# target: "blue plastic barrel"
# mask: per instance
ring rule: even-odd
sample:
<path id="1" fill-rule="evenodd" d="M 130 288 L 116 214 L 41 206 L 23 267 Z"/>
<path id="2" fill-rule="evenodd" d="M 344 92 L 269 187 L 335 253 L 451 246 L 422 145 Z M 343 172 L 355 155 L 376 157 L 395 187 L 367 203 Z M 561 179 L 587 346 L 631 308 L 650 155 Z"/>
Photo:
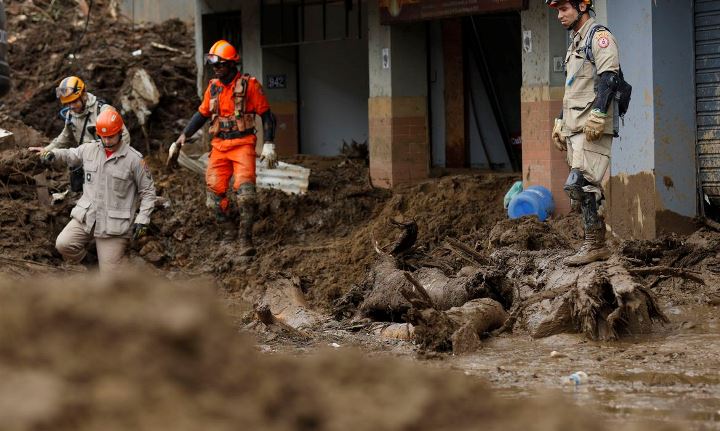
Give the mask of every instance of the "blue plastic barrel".
<path id="1" fill-rule="evenodd" d="M 537 216 L 539 220 L 544 222 L 554 211 L 555 207 L 551 192 L 543 186 L 531 186 L 514 196 L 508 207 L 508 214 L 509 218 L 514 219 L 529 215 L 533 215 Z"/>

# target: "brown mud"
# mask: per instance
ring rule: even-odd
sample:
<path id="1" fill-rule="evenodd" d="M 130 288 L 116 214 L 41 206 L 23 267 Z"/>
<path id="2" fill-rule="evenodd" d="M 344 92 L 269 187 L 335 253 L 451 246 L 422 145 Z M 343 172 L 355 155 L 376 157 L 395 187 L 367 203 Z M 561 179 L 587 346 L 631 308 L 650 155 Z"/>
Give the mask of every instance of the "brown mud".
<path id="1" fill-rule="evenodd" d="M 553 394 L 534 400 L 519 401 L 498 397 L 482 380 L 446 370 L 434 370 L 397 359 L 365 358 L 359 351 L 321 352 L 305 357 L 295 358 L 259 354 L 248 339 L 237 334 L 208 286 L 168 284 L 145 275 L 111 281 L 98 279 L 38 279 L 33 283 L 0 281 L 0 377 L 0 412 L 5 430 L 16 431 L 38 429 L 69 430 L 194 430 L 201 429 L 224 430 L 244 429 L 265 430 L 467 430 L 478 429 L 501 430 L 608 429 L 635 430 L 649 429 L 639 425 L 606 425 Z"/>

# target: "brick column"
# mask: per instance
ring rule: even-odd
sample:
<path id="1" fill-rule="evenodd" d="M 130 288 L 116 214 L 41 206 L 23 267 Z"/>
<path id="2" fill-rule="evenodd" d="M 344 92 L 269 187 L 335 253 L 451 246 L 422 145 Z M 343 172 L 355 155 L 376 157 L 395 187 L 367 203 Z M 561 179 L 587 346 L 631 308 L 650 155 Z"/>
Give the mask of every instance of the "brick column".
<path id="1" fill-rule="evenodd" d="M 569 169 L 566 159 L 568 153 L 557 150 L 552 142 L 551 135 L 555 119 L 561 111 L 565 77 L 563 71 L 555 67 L 555 59 L 563 60 L 566 50 L 567 33 L 558 22 L 555 12 L 540 1 L 531 1 L 527 11 L 521 12 L 521 23 L 524 37 L 530 36 L 525 42 L 523 53 L 523 85 L 521 89 L 521 112 L 523 179 L 524 186 L 541 185 L 551 191 L 556 207 L 556 214 L 564 214 L 570 211 L 570 203 L 563 187 L 569 173 Z"/>
<path id="2" fill-rule="evenodd" d="M 369 131 L 370 175 L 374 185 L 389 188 L 401 184 L 415 183 L 428 177 L 430 160 L 427 107 L 426 44 L 425 27 L 423 23 L 393 27 L 380 25 L 377 0 L 369 0 L 368 5 L 369 72 L 370 96 L 368 105 Z"/>
<path id="3" fill-rule="evenodd" d="M 535 185 L 542 185 L 551 191 L 556 207 L 556 214 L 564 214 L 570 211 L 570 201 L 563 189 L 564 184 L 569 173 L 569 168 L 566 158 L 567 153 L 556 149 L 551 138 L 554 121 L 562 107 L 562 88 L 541 87 L 523 87 L 521 94 L 521 111 L 523 175 L 524 187 Z"/>

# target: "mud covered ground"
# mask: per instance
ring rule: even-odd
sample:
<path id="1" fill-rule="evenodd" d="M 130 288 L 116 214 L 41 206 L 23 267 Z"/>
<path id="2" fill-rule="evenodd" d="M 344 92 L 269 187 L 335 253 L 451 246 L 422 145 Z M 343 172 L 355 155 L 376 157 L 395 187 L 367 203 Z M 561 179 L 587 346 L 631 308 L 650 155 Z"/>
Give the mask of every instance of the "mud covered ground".
<path id="1" fill-rule="evenodd" d="M 207 286 L 170 284 L 145 275 L 112 281 L 92 279 L 36 279 L 33 283 L 0 281 L 0 377 L 0 416 L 5 430 L 195 430 L 200 429 L 223 430 L 245 429 L 270 430 L 527 430 L 585 429 L 590 430 L 649 430 L 641 424 L 605 424 L 552 393 L 523 402 L 493 395 L 493 391 L 481 380 L 446 370 L 435 370 L 399 359 L 369 358 L 357 351 L 322 351 L 300 358 L 260 355 L 248 338 L 238 335 Z M 677 429 L 668 425 L 657 429 Z"/>
<path id="2" fill-rule="evenodd" d="M 389 220 L 414 220 L 419 228 L 409 265 L 438 268 L 449 276 L 474 262 L 451 244 L 462 244 L 483 261 L 499 250 L 569 255 L 582 237 L 578 216 L 559 217 L 543 224 L 533 219 L 507 221 L 501 199 L 516 177 L 480 174 L 446 176 L 389 191 L 370 184 L 366 160 L 347 157 L 327 158 L 300 156 L 286 160 L 312 169 L 309 192 L 301 197 L 263 189 L 259 195 L 259 221 L 253 229 L 259 255 L 251 262 L 239 261 L 206 207 L 203 177 L 185 170 L 168 173 L 163 168 L 162 144 L 174 138 L 197 105 L 191 29 L 176 20 L 156 26 L 134 26 L 113 14 L 112 2 L 94 1 L 86 35 L 83 2 L 34 0 L 7 3 L 14 88 L 0 108 L 0 126 L 15 132 L 15 145 L 0 152 L 0 291 L 0 373 L 8 384 L 0 387 L 0 417 L 11 418 L 7 429 L 158 429 L 230 428 L 241 420 L 251 429 L 478 429 L 478 422 L 491 429 L 648 429 L 643 421 L 653 421 L 652 429 L 662 429 L 668 420 L 681 420 L 681 429 L 717 429 L 720 419 L 720 382 L 718 378 L 719 232 L 705 226 L 689 237 L 666 236 L 650 242 L 612 238 L 612 250 L 641 285 L 652 291 L 670 322 L 648 333 L 610 343 L 592 342 L 579 335 L 559 335 L 535 341 L 521 330 L 483 339 L 481 350 L 461 357 L 421 350 L 413 342 L 383 339 L 372 330 L 345 320 L 329 321 L 308 332 L 258 323 L 252 309 L 276 283 L 292 281 L 319 316 L 333 316 L 343 295 L 362 283 L 378 257 L 375 246 L 386 251 L 399 233 Z M 67 172 L 62 166 L 44 167 L 22 148 L 47 142 L 61 127 L 52 88 L 65 74 L 79 73 L 90 82 L 90 90 L 112 102 L 130 66 L 143 66 L 155 77 L 163 98 L 150 120 L 148 158 L 161 200 L 153 215 L 148 238 L 131 246 L 130 259 L 134 267 L 177 284 L 135 280 L 113 283 L 90 281 L 24 281 L 27 277 L 69 275 L 53 245 L 78 195 L 70 195 L 56 205 L 46 205 L 39 196 L 67 190 Z M 588 373 L 591 381 L 579 387 L 562 386 L 560 378 L 580 369 Z M 579 410 L 544 394 L 546 390 L 563 391 L 584 409 Z M 131 116 L 129 121 L 135 145 L 145 151 L 144 137 Z M 590 409 L 615 423 L 607 426 L 587 415 Z M 152 47 L 151 41 L 181 50 L 181 54 Z M 16 403 L 23 387 L 32 403 Z M 43 68 L 21 59 L 46 58 Z M 84 263 L 92 270 L 95 264 L 92 252 Z M 102 48 L 90 43 L 99 37 L 106 41 Z M 475 376 L 490 380 L 493 390 Z M 235 338 L 239 329 L 247 338 Z"/>
<path id="3" fill-rule="evenodd" d="M 579 335 L 559 335 L 537 341 L 519 332 L 485 340 L 479 352 L 459 357 L 420 351 L 411 342 L 382 339 L 367 329 L 348 332 L 344 324 L 327 325 L 315 331 L 295 332 L 256 324 L 251 310 L 265 289 L 279 279 L 295 279 L 314 308 L 324 314 L 332 310 L 335 299 L 361 281 L 376 258 L 372 237 L 382 246 L 393 241 L 398 232 L 386 222 L 390 218 L 414 218 L 419 224 L 418 252 L 426 262 L 443 262 L 453 272 L 468 263 L 444 246 L 444 238 L 454 237 L 484 255 L 503 247 L 520 250 L 551 248 L 561 255 L 570 254 L 581 238 L 575 215 L 540 223 L 532 219 L 505 221 L 501 204 L 504 191 L 514 180 L 483 175 L 455 176 L 429 180 L 424 184 L 391 191 L 373 189 L 367 180 L 367 169 L 363 160 L 299 157 L 291 161 L 313 168 L 310 192 L 304 196 L 287 196 L 274 191 L 260 192 L 261 219 L 254 231 L 259 249 L 258 257 L 250 263 L 232 261 L 232 248 L 220 247 L 220 231 L 204 206 L 202 178 L 183 170 L 169 175 L 157 167 L 153 171 L 165 204 L 154 212 L 149 242 L 134 245 L 130 255 L 135 266 L 173 280 L 213 285 L 232 326 L 253 337 L 257 349 L 285 361 L 288 356 L 314 356 L 307 363 L 311 370 L 342 368 L 336 361 L 357 365 L 358 352 L 315 356 L 319 350 L 358 350 L 375 357 L 394 357 L 423 363 L 426 368 L 453 369 L 489 380 L 502 399 L 547 403 L 536 391 L 563 391 L 577 403 L 615 423 L 627 421 L 637 427 L 647 420 L 662 424 L 677 419 L 685 429 L 710 429 L 720 421 L 720 383 L 716 378 L 718 335 L 717 307 L 720 297 L 715 277 L 719 234 L 705 227 L 690 237 L 668 237 L 650 242 L 624 242 L 615 238 L 613 252 L 626 257 L 629 267 L 668 265 L 692 270 L 712 281 L 704 285 L 680 278 L 649 274 L 638 279 L 652 289 L 672 323 L 656 327 L 652 333 L 612 343 L 591 342 Z M 5 151 L 0 176 L 8 192 L 0 196 L 3 272 L 15 279 L 51 272 L 64 275 L 59 257 L 52 247 L 55 236 L 66 222 L 71 202 L 45 209 L 37 201 L 32 175 L 45 173 L 51 191 L 65 189 L 65 172 L 61 169 L 46 169 L 21 153 Z M 590 382 L 579 388 L 564 386 L 560 378 L 580 369 L 590 374 Z M 398 373 L 392 366 L 380 361 L 362 380 L 374 381 L 375 373 Z M 392 380 L 393 393 L 407 383 Z M 436 384 L 422 381 L 410 383 L 426 388 Z M 329 405 L 324 397 L 310 406 Z M 552 350 L 560 352 L 561 358 L 550 358 Z M 685 401 L 679 404 L 671 401 L 679 396 Z M 338 385 L 333 376 L 326 385 Z M 351 390 L 356 379 L 344 386 Z M 431 391 L 446 391 L 446 386 Z"/>

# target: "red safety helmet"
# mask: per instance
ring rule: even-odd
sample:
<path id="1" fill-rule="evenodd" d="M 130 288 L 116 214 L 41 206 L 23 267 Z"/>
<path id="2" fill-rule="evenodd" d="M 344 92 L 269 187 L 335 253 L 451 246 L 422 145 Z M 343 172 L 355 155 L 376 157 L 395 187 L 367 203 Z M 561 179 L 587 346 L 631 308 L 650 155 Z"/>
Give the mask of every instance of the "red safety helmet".
<path id="1" fill-rule="evenodd" d="M 213 44 L 206 56 L 206 63 L 211 64 L 227 61 L 238 62 L 240 57 L 236 49 L 228 42 L 224 40 L 219 40 Z"/>
<path id="2" fill-rule="evenodd" d="M 589 10 L 593 8 L 593 0 L 545 0 L 546 4 L 551 7 L 556 8 L 561 4 L 565 2 L 570 2 L 579 12 L 579 4 L 586 4 Z"/>
<path id="3" fill-rule="evenodd" d="M 124 123 L 120 114 L 115 109 L 106 109 L 99 114 L 96 121 L 96 132 L 98 136 L 105 137 L 110 137 L 122 132 L 122 130 Z"/>

